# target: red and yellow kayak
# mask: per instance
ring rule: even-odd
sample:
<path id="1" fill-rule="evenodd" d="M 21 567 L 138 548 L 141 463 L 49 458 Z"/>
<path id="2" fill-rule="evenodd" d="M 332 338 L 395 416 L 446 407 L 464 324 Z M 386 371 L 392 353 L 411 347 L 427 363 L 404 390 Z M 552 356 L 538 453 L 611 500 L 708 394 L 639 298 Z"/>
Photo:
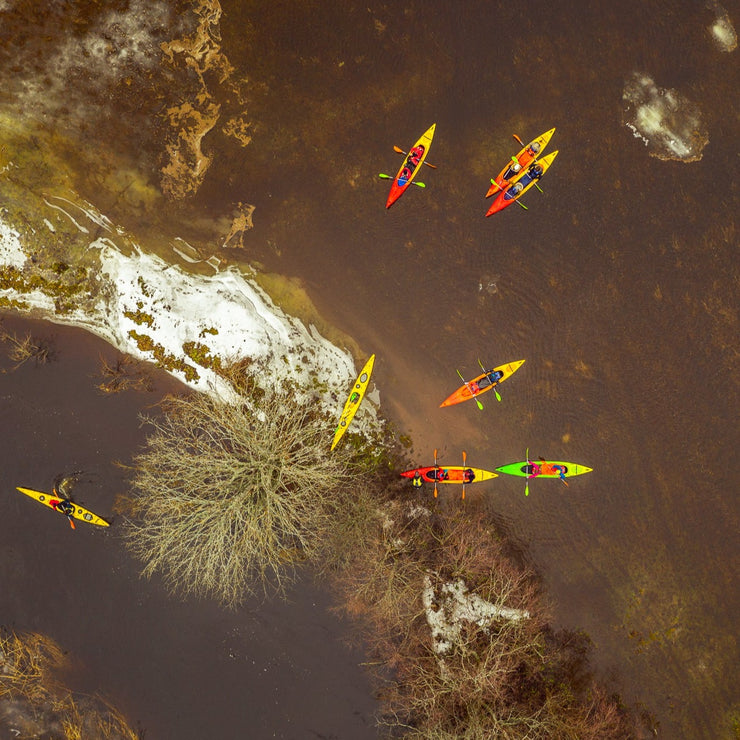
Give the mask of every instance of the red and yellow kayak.
<path id="1" fill-rule="evenodd" d="M 459 388 L 440 404 L 440 407 L 445 407 L 457 404 L 475 397 L 481 394 L 489 391 L 494 387 L 508 378 L 526 361 L 522 360 L 501 365 L 483 373 Z M 494 379 L 496 375 L 499 379 Z"/>
<path id="2" fill-rule="evenodd" d="M 488 197 L 500 192 L 506 187 L 506 182 L 510 183 L 515 180 L 517 174 L 522 174 L 533 160 L 542 153 L 549 142 L 556 129 L 552 128 L 535 139 L 519 151 L 515 158 L 520 166 L 519 172 L 509 171 L 514 161 L 510 160 L 495 179 L 495 185 L 493 182 L 485 196 Z"/>
<path id="3" fill-rule="evenodd" d="M 502 210 L 512 204 L 531 188 L 535 185 L 537 179 L 532 177 L 529 168 L 522 173 L 503 191 L 496 197 L 485 215 L 488 217 Z M 537 161 L 542 168 L 542 174 L 544 174 L 552 164 L 559 152 L 555 151 Z"/>
<path id="4" fill-rule="evenodd" d="M 416 174 L 420 169 L 427 155 L 435 132 L 436 122 L 421 136 L 411 149 L 393 181 L 391 188 L 386 204 L 386 208 L 390 208 L 393 204 L 405 191 L 413 180 Z"/>
<path id="5" fill-rule="evenodd" d="M 492 479 L 498 477 L 497 473 L 482 469 L 465 466 L 444 466 L 439 465 L 435 466 L 421 467 L 402 472 L 401 476 L 412 479 L 421 477 L 425 482 L 445 484 L 468 484 Z"/>
<path id="6" fill-rule="evenodd" d="M 57 507 L 59 503 L 65 499 L 59 496 L 22 487 L 17 487 L 17 490 L 23 493 L 59 513 L 63 513 Z M 107 521 L 77 504 L 73 502 L 69 502 L 74 505 L 74 510 L 69 514 L 74 518 L 92 524 L 105 527 L 111 526 Z"/>

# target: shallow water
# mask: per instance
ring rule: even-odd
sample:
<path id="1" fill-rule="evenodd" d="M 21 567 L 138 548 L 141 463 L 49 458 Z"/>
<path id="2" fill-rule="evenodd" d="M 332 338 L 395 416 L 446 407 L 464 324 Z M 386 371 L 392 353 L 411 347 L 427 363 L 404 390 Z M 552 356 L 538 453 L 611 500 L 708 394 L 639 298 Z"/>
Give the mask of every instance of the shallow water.
<path id="1" fill-rule="evenodd" d="M 707 32 L 713 12 L 700 3 L 576 3 L 566 10 L 556 5 L 414 2 L 393 6 L 324 2 L 222 2 L 221 45 L 241 82 L 238 88 L 208 82 L 227 115 L 243 109 L 252 123 L 250 145 L 241 148 L 217 127 L 203 141 L 213 162 L 195 199 L 169 209 L 189 238 L 215 219 L 228 219 L 239 202 L 257 206 L 242 250 L 221 250 L 228 259 L 257 260 L 273 271 L 299 277 L 323 315 L 377 358 L 375 376 L 385 410 L 414 440 L 418 462 L 427 463 L 434 447 L 455 464 L 464 448 L 472 465 L 491 468 L 530 455 L 577 461 L 595 469 L 564 488 L 555 482 L 533 481 L 528 499 L 518 478 L 502 478 L 474 489 L 523 541 L 551 592 L 557 623 L 585 629 L 595 640 L 597 665 L 627 697 L 650 712 L 664 737 L 728 737 L 727 719 L 737 700 L 738 525 L 738 472 L 727 462 L 737 443 L 737 181 L 731 178 L 738 122 L 728 111 L 739 85 L 736 53 L 720 53 Z M 649 74 L 660 88 L 677 90 L 699 108 L 710 141 L 696 162 L 660 161 L 626 125 L 623 89 L 635 73 Z M 550 148 L 561 154 L 524 211 L 516 206 L 485 220 L 487 183 L 518 148 L 511 134 L 529 139 L 556 125 Z M 159 162 L 152 113 L 177 98 L 174 84 L 163 104 L 154 80 L 143 84 L 146 104 L 136 109 L 118 86 L 120 118 L 99 116 L 104 130 L 118 132 L 115 147 L 139 146 L 142 170 L 154 183 Z M 478 358 L 488 365 L 526 358 L 524 367 L 501 387 L 501 405 L 488 393 L 482 413 L 471 403 L 443 410 L 437 406 L 459 383 L 456 368 L 469 377 L 478 373 Z M 376 177 L 379 172 L 394 174 L 401 162 L 392 145 L 408 149 L 432 121 L 438 126 L 422 179 L 427 188 L 412 188 L 388 212 L 383 208 L 390 183 Z M 109 214 L 149 228 L 156 218 L 111 198 Z M 73 132 L 80 123 L 72 109 L 58 124 Z M 75 94 L 106 106 L 96 91 L 78 86 Z M 77 187 L 94 191 L 83 175 Z"/>
<path id="2" fill-rule="evenodd" d="M 347 648 L 348 626 L 329 613 L 331 602 L 327 594 L 308 580 L 291 591 L 288 602 L 248 600 L 242 608 L 227 612 L 208 602 L 180 601 L 169 596 L 157 578 L 147 581 L 139 578 L 140 565 L 125 551 L 116 526 L 115 497 L 127 491 L 123 471 L 114 462 L 128 463 L 143 442 L 147 430 L 139 425 L 138 413 L 157 413 L 152 407 L 166 390 L 177 390 L 176 383 L 161 373 L 155 374 L 153 392 L 103 395 L 96 391 L 102 355 L 114 362 L 117 355 L 103 341 L 77 330 L 5 318 L 3 328 L 22 337 L 27 333 L 52 340 L 55 360 L 42 366 L 27 365 L 13 372 L 3 349 L 0 359 L 1 419 L 5 431 L 1 471 L 4 531 L 0 548 L 0 621 L 18 632 L 35 631 L 52 637 L 70 657 L 65 679 L 74 691 L 103 694 L 146 738 L 376 737 L 372 692 L 358 651 Z M 79 474 L 72 493 L 77 502 L 114 522 L 109 530 L 79 523 L 73 532 L 65 519 L 14 490 L 17 485 L 49 491 L 57 474 Z M 0 738 L 12 736 L 0 717 Z"/>

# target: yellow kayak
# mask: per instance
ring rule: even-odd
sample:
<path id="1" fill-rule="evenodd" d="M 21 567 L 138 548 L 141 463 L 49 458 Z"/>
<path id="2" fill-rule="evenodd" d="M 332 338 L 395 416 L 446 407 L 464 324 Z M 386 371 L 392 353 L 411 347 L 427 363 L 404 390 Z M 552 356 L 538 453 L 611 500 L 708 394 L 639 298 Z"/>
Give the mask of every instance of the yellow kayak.
<path id="1" fill-rule="evenodd" d="M 374 365 L 375 353 L 368 360 L 359 375 L 345 404 L 337 426 L 331 448 L 333 450 L 347 429 L 355 415 L 366 392 Z"/>
<path id="2" fill-rule="evenodd" d="M 60 496 L 22 487 L 17 487 L 17 490 L 23 493 L 59 513 L 65 514 L 56 507 L 61 501 L 69 501 Z M 105 527 L 110 526 L 109 522 L 77 504 L 70 501 L 74 506 L 74 510 L 70 512 L 70 516 L 81 521 Z"/>

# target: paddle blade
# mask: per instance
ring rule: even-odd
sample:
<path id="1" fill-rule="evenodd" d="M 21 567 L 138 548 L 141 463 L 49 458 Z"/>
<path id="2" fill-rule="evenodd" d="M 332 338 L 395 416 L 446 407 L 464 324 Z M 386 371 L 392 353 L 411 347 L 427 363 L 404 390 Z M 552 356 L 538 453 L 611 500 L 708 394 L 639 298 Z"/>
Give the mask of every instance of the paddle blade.
<path id="1" fill-rule="evenodd" d="M 498 402 L 501 402 L 502 399 L 501 396 L 495 386 L 494 386 L 493 390 L 494 390 L 495 395 Z"/>
<path id="2" fill-rule="evenodd" d="M 68 515 L 68 519 L 71 527 L 73 530 L 76 529 L 73 518 L 72 517 Z"/>
<path id="3" fill-rule="evenodd" d="M 378 176 L 383 179 L 393 179 L 393 177 L 389 175 L 383 173 L 379 173 L 379 175 Z"/>
<path id="4" fill-rule="evenodd" d="M 525 146 L 524 145 L 522 141 L 518 135 L 514 134 L 513 133 L 513 137 L 521 146 Z"/>
<path id="5" fill-rule="evenodd" d="M 406 152 L 399 147 L 395 145 L 394 146 L 393 148 L 395 152 L 402 154 L 406 154 Z"/>
<path id="6" fill-rule="evenodd" d="M 412 181 L 412 185 L 413 184 L 421 188 L 425 188 L 426 186 L 424 183 L 416 181 Z"/>

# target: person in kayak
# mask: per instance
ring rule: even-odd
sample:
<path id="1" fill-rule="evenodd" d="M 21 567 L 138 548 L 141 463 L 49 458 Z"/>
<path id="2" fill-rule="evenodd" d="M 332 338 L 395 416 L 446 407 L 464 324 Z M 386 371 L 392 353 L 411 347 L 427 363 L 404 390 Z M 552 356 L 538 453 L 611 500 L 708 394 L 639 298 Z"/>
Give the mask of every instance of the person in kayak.
<path id="1" fill-rule="evenodd" d="M 533 156 L 535 156 L 541 151 L 541 146 L 539 142 L 535 140 L 535 141 L 531 142 L 526 151 L 528 153 Z"/>
<path id="2" fill-rule="evenodd" d="M 516 175 L 520 173 L 521 169 L 521 165 L 517 159 L 513 158 L 512 164 L 510 164 L 508 168 L 501 179 L 506 182 Z"/>
<path id="3" fill-rule="evenodd" d="M 72 516 L 74 514 L 75 508 L 74 504 L 70 500 L 66 499 L 59 500 L 54 500 L 50 501 L 51 506 L 57 511 L 68 517 Z"/>
<path id="4" fill-rule="evenodd" d="M 504 195 L 504 199 L 509 200 L 515 199 L 520 195 L 524 188 L 524 186 L 520 180 L 511 186 L 505 191 Z"/>
<path id="5" fill-rule="evenodd" d="M 503 376 L 503 371 L 493 370 L 491 372 L 485 375 L 478 381 L 476 385 L 478 390 L 485 388 L 490 385 L 494 385 L 498 384 Z"/>
<path id="6" fill-rule="evenodd" d="M 441 481 L 445 481 L 449 479 L 449 471 L 438 467 L 428 473 L 428 476 L 434 480 Z"/>
<path id="7" fill-rule="evenodd" d="M 403 187 L 410 179 L 424 153 L 425 149 L 423 145 L 419 145 L 412 149 L 408 156 L 404 167 L 398 179 L 398 184 Z"/>
<path id="8" fill-rule="evenodd" d="M 472 483 L 475 479 L 475 472 L 470 468 L 466 468 L 463 473 L 463 481 L 466 485 Z"/>

